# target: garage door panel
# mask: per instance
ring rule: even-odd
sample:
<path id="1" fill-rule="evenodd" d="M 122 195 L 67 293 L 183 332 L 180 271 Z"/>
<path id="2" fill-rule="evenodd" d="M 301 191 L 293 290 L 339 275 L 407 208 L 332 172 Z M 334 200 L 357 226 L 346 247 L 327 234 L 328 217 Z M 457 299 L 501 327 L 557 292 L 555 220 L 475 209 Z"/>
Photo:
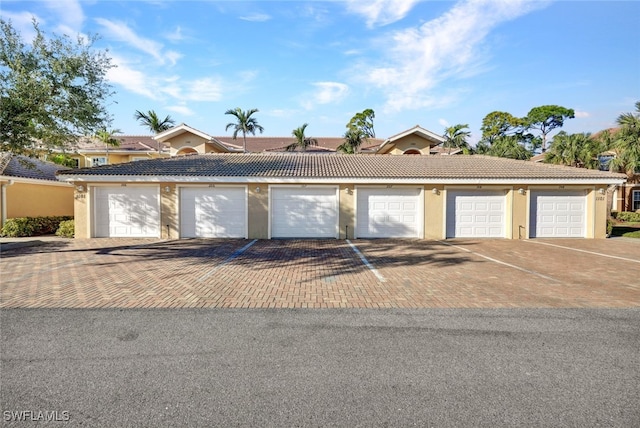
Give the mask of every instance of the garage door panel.
<path id="1" fill-rule="evenodd" d="M 336 187 L 273 187 L 271 191 L 271 208 L 270 212 L 271 236 L 275 238 L 337 238 L 338 226 L 338 200 Z"/>
<path id="2" fill-rule="evenodd" d="M 180 229 L 181 237 L 190 238 L 246 238 L 247 213 L 246 208 L 246 187 L 216 187 L 212 188 L 194 187 L 183 187 L 180 191 Z"/>
<path id="3" fill-rule="evenodd" d="M 421 188 L 359 188 L 357 192 L 356 209 L 357 213 L 356 224 L 356 238 L 388 238 L 421 237 L 420 202 Z"/>
<path id="4" fill-rule="evenodd" d="M 503 191 L 458 191 L 452 190 L 447 192 L 447 218 L 446 237 L 496 237 L 503 238 L 505 234 L 505 196 Z"/>
<path id="5" fill-rule="evenodd" d="M 532 191 L 530 197 L 531 204 L 530 217 L 530 237 L 584 237 L 586 232 L 586 197 L 584 192 L 580 191 Z"/>
<path id="6" fill-rule="evenodd" d="M 96 237 L 160 237 L 159 191 L 157 187 L 143 186 L 114 187 L 106 186 L 95 188 L 94 194 L 95 198 L 94 215 L 96 225 L 94 233 Z"/>

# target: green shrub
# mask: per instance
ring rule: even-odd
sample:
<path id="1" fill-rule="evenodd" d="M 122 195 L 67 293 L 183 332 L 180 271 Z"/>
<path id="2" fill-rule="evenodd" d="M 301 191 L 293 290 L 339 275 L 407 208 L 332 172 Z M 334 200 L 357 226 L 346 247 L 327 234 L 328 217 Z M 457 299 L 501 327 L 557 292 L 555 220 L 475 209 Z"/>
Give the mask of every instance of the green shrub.
<path id="1" fill-rule="evenodd" d="M 75 231 L 74 230 L 74 220 L 64 220 L 66 221 L 61 221 L 57 230 L 55 233 L 57 236 L 69 238 L 74 238 Z"/>
<path id="2" fill-rule="evenodd" d="M 2 236 L 13 237 L 25 237 L 54 234 L 58 230 L 60 222 L 74 219 L 73 217 L 67 216 L 54 216 L 50 217 L 33 217 L 13 218 L 7 219 L 0 233 Z"/>
<path id="3" fill-rule="evenodd" d="M 636 212 L 619 212 L 616 217 L 617 221 L 628 222 L 640 222 L 640 213 Z"/>

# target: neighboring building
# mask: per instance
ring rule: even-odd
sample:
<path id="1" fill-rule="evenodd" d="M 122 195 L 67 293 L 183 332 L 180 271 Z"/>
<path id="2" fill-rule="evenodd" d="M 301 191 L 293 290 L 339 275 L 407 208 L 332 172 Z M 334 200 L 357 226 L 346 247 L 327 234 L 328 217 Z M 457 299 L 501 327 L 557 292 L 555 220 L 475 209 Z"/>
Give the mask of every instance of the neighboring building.
<path id="1" fill-rule="evenodd" d="M 19 155 L 3 152 L 0 156 L 0 207 L 2 226 L 8 218 L 48 216 L 74 216 L 74 187 L 68 183 L 60 182 L 56 176 L 56 172 L 67 169 L 58 165 Z"/>
<path id="2" fill-rule="evenodd" d="M 92 138 L 81 139 L 76 145 L 73 151 L 66 152 L 75 162 L 74 167 L 79 168 L 122 163 L 156 158 L 169 157 L 169 151 L 168 147 L 156 141 L 150 136 L 140 136 L 114 135 L 114 138 L 120 142 L 120 146 L 114 147 L 108 146 Z"/>
<path id="3" fill-rule="evenodd" d="M 161 135 L 176 154 L 202 151 L 206 153 L 58 172 L 58 179 L 76 185 L 75 210 L 76 236 L 80 238 L 99 237 L 147 237 L 171 239 L 201 237 L 268 238 L 491 238 L 524 239 L 542 237 L 604 238 L 606 234 L 606 191 L 609 186 L 622 184 L 626 177 L 621 174 L 477 155 L 435 156 L 393 156 L 377 154 L 329 155 L 290 153 L 233 154 L 217 152 L 223 144 L 184 127 L 180 133 L 175 129 Z M 416 146 L 425 151 L 431 139 L 420 131 L 383 144 L 404 153 Z M 425 140 L 424 146 L 410 145 L 415 136 Z"/>
<path id="4" fill-rule="evenodd" d="M 159 143 L 168 145 L 171 157 L 189 154 L 224 153 L 243 153 L 243 138 L 239 135 L 235 141 L 230 137 L 215 137 L 184 124 L 181 124 L 159 134 L 154 137 Z M 364 141 L 365 145 L 360 151 L 361 153 L 398 155 L 405 154 L 420 154 L 424 155 L 439 154 L 455 154 L 461 151 L 444 149 L 440 146 L 445 142 L 445 139 L 419 126 L 415 127 L 384 140 L 370 138 Z M 247 152 L 253 153 L 260 152 L 285 152 L 287 148 L 296 141 L 294 137 L 265 137 L 247 136 Z M 334 153 L 340 145 L 344 143 L 344 137 L 318 137 L 318 146 L 310 146 L 306 151 L 312 153 Z"/>

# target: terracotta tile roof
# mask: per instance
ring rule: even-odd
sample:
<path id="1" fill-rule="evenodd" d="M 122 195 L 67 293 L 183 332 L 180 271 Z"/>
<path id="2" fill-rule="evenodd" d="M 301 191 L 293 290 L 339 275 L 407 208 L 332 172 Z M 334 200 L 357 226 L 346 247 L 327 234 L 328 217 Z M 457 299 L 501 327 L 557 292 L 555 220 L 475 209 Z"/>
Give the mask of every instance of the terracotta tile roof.
<path id="1" fill-rule="evenodd" d="M 0 175 L 11 177 L 57 181 L 56 172 L 61 171 L 68 170 L 68 168 L 52 163 L 42 161 L 38 159 L 25 156 L 8 153 L 0 153 Z"/>
<path id="2" fill-rule="evenodd" d="M 109 147 L 109 151 L 157 151 L 159 143 L 164 150 L 168 150 L 168 144 L 160 143 L 154 140 L 152 136 L 119 135 L 115 135 L 114 138 L 120 141 L 120 146 L 116 147 Z M 105 145 L 92 138 L 82 138 L 76 145 L 76 149 L 80 151 L 105 151 Z"/>
<path id="3" fill-rule="evenodd" d="M 278 151 L 284 151 L 287 146 L 295 142 L 295 137 L 273 137 L 247 136 L 247 152 L 253 152 Z M 345 142 L 343 137 L 310 137 L 318 139 L 318 146 L 312 146 L 307 151 L 336 151 L 338 146 Z M 212 138 L 234 148 L 242 148 L 243 144 L 241 135 L 234 141 L 231 136 L 216 136 Z M 368 139 L 366 144 L 374 144 L 378 146 L 385 140 L 379 139 Z"/>
<path id="4" fill-rule="evenodd" d="M 157 176 L 291 178 L 402 179 L 451 179 L 455 180 L 504 179 L 623 179 L 625 175 L 607 172 L 476 155 L 436 156 L 345 155 L 339 154 L 324 155 L 292 153 L 257 154 L 217 154 L 193 155 L 95 167 L 60 172 L 57 176 Z"/>

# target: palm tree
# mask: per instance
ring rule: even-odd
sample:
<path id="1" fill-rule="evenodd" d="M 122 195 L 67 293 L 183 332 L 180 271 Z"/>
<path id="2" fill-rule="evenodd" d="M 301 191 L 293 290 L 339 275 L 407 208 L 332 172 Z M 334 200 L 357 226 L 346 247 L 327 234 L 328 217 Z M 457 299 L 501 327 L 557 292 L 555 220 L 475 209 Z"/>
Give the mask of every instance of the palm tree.
<path id="1" fill-rule="evenodd" d="M 458 124 L 447 128 L 446 127 L 444 136 L 446 140 L 443 147 L 449 147 L 449 155 L 451 152 L 451 148 L 455 148 L 463 150 L 464 154 L 469 154 L 470 150 L 470 147 L 466 139 L 472 134 L 468 131 L 464 130 L 468 128 L 468 124 Z"/>
<path id="2" fill-rule="evenodd" d="M 581 168 L 598 169 L 600 166 L 599 155 L 604 151 L 599 141 L 591 137 L 589 133 L 568 134 L 562 130 L 554 137 L 553 142 L 545 155 L 545 162 L 555 164 L 564 165 Z"/>
<path id="3" fill-rule="evenodd" d="M 636 113 L 625 113 L 620 115 L 616 121 L 620 128 L 613 137 L 613 142 L 610 148 L 617 155 L 611 160 L 610 169 L 622 172 L 627 174 L 628 178 L 633 178 L 640 170 L 640 101 L 635 103 L 636 109 Z"/>
<path id="4" fill-rule="evenodd" d="M 104 144 L 106 149 L 106 164 L 109 164 L 109 147 L 120 147 L 120 140 L 114 138 L 114 135 L 122 133 L 122 131 L 118 129 L 114 129 L 108 130 L 105 126 L 95 134 L 95 138 L 100 142 Z"/>
<path id="5" fill-rule="evenodd" d="M 240 107 L 227 110 L 225 113 L 236 117 L 236 123 L 227 123 L 225 130 L 229 130 L 230 126 L 234 128 L 233 137 L 234 141 L 237 137 L 237 133 L 241 132 L 243 136 L 243 150 L 246 154 L 246 134 L 249 133 L 255 135 L 255 131 L 263 132 L 264 128 L 260 125 L 258 123 L 256 118 L 251 116 L 259 111 L 258 109 L 251 109 L 247 111 L 243 111 Z"/>
<path id="6" fill-rule="evenodd" d="M 609 150 L 615 153 L 609 164 L 610 170 L 621 172 L 627 174 L 628 182 L 637 181 L 640 173 L 640 100 L 635 103 L 636 113 L 625 113 L 620 115 L 616 121 L 619 126 L 619 130 L 612 135 L 612 142 Z M 627 210 L 628 197 L 626 187 L 622 187 L 624 204 L 623 209 Z"/>
<path id="7" fill-rule="evenodd" d="M 297 128 L 292 131 L 292 135 L 296 138 L 296 141 L 286 147 L 286 151 L 295 151 L 296 147 L 301 147 L 302 151 L 306 151 L 307 147 L 312 145 L 317 146 L 318 144 L 318 140 L 313 138 L 307 137 L 305 135 L 305 130 L 309 124 L 305 123 L 303 125 Z"/>
<path id="8" fill-rule="evenodd" d="M 355 154 L 364 141 L 366 141 L 366 137 L 362 129 L 358 128 L 349 128 L 345 133 L 344 137 L 345 139 L 344 143 L 337 147 L 337 150 L 343 153 L 348 154 Z"/>
<path id="9" fill-rule="evenodd" d="M 134 118 L 139 121 L 142 126 L 146 126 L 153 134 L 158 134 L 169 129 L 174 126 L 175 122 L 168 114 L 162 121 L 154 110 L 150 110 L 146 113 L 136 110 Z M 158 152 L 162 151 L 161 150 L 161 146 L 158 141 Z"/>

